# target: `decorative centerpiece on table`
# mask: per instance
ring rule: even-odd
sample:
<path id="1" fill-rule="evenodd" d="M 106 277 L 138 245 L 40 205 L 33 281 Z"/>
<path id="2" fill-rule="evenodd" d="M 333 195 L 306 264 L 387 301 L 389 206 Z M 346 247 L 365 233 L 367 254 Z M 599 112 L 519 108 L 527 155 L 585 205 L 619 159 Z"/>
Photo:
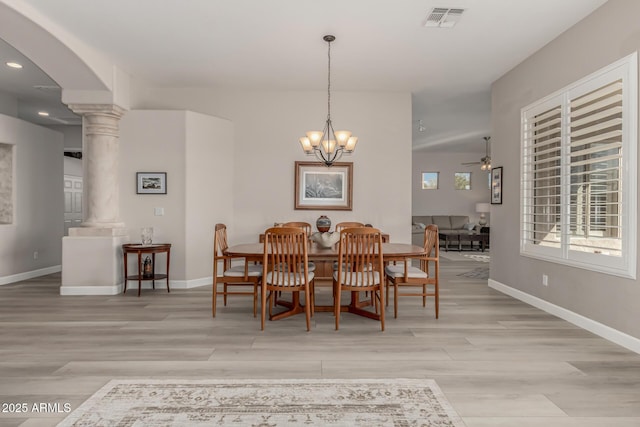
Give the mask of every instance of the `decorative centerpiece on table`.
<path id="1" fill-rule="evenodd" d="M 334 232 L 330 232 L 316 232 L 311 235 L 311 240 L 317 243 L 320 247 L 325 248 L 331 248 L 339 241 L 340 237 L 340 233 Z"/>

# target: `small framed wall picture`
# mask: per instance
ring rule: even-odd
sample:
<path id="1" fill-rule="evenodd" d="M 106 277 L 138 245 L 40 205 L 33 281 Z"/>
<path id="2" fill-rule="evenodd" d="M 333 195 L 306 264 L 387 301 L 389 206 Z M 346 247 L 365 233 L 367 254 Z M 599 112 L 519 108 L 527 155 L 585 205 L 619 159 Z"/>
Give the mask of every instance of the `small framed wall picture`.
<path id="1" fill-rule="evenodd" d="M 494 167 L 491 171 L 491 204 L 502 204 L 502 189 L 503 167 Z"/>
<path id="2" fill-rule="evenodd" d="M 167 172 L 137 172 L 136 176 L 137 194 L 167 194 Z"/>

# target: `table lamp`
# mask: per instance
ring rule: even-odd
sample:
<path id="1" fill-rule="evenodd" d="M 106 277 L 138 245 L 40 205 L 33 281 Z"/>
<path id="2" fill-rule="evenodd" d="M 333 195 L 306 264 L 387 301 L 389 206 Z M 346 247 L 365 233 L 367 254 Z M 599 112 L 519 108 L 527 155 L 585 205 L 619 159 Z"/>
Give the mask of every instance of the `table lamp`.
<path id="1" fill-rule="evenodd" d="M 480 218 L 478 222 L 478 224 L 482 226 L 486 226 L 487 224 L 486 216 L 485 214 L 489 212 L 490 212 L 490 204 L 488 203 L 476 203 L 475 208 L 476 212 L 480 213 Z"/>

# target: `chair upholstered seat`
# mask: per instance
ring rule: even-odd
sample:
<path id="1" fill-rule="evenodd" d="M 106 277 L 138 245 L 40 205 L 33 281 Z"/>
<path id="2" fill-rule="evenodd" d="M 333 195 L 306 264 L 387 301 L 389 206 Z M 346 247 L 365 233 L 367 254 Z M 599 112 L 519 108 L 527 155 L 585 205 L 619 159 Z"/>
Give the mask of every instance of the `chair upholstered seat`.
<path id="1" fill-rule="evenodd" d="M 230 268 L 224 271 L 223 276 L 230 277 L 245 277 L 245 265 L 238 265 Z M 247 265 L 247 276 L 261 276 L 263 271 L 262 265 Z"/>
<path id="2" fill-rule="evenodd" d="M 397 278 L 403 278 L 405 273 L 403 265 L 388 265 L 385 269 L 385 273 L 390 277 Z M 407 277 L 412 278 L 428 278 L 428 274 L 419 268 L 408 266 L 407 269 Z"/>
<path id="3" fill-rule="evenodd" d="M 264 280 L 267 283 L 271 285 L 285 286 L 299 286 L 305 283 L 303 273 L 292 273 L 284 274 L 280 272 L 268 272 Z M 308 274 L 308 282 L 312 281 L 314 278 L 314 273 L 310 272 Z"/>
<path id="4" fill-rule="evenodd" d="M 350 286 L 354 286 L 359 287 L 376 285 L 380 284 L 380 274 L 377 270 L 372 272 L 366 275 L 361 272 L 342 272 L 342 284 L 347 284 Z M 334 271 L 333 278 L 336 282 L 338 279 L 338 271 Z M 368 278 L 369 274 L 373 278 Z"/>

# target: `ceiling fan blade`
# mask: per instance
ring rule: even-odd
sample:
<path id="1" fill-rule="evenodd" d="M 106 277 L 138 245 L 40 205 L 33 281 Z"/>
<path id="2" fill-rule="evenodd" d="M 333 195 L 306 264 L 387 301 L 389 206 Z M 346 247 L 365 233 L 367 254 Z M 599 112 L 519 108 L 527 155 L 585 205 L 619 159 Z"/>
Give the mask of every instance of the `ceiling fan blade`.
<path id="1" fill-rule="evenodd" d="M 464 163 L 461 163 L 461 165 L 478 165 L 483 163 L 481 162 L 468 162 Z"/>

